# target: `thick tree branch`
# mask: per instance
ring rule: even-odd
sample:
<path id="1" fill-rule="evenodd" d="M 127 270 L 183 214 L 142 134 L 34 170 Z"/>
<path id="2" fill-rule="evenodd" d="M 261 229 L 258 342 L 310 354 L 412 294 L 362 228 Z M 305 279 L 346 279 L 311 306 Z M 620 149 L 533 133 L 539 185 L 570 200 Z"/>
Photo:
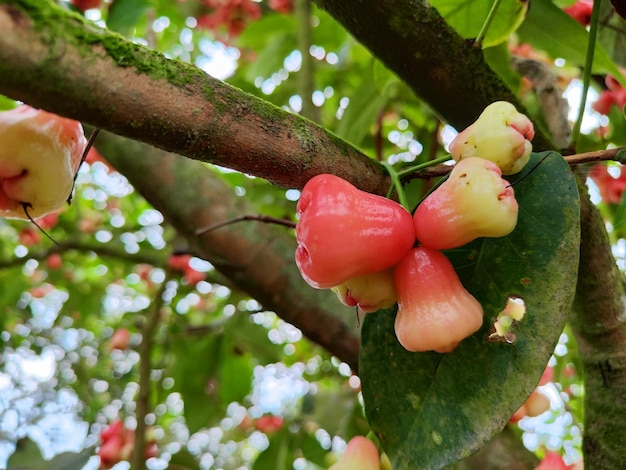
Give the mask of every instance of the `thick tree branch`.
<path id="1" fill-rule="evenodd" d="M 622 468 L 625 459 L 622 435 L 626 434 L 626 340 L 626 300 L 622 276 L 615 262 L 602 218 L 581 186 L 581 255 L 573 327 L 578 343 L 585 379 L 585 429 L 583 447 L 585 458 L 585 468 L 600 469 Z"/>
<path id="2" fill-rule="evenodd" d="M 313 289 L 302 280 L 294 262 L 295 238 L 285 228 L 254 221 L 228 225 L 201 236 L 196 236 L 196 230 L 217 223 L 255 212 L 254 208 L 246 199 L 235 196 L 231 188 L 202 163 L 190 160 L 106 133 L 101 133 L 96 145 L 105 158 L 128 178 L 131 183 L 188 241 L 192 251 L 209 262 L 236 285 L 261 303 L 265 309 L 273 310 L 283 319 L 301 329 L 305 335 L 357 370 L 359 339 L 354 311 L 341 305 L 333 293 Z"/>
<path id="3" fill-rule="evenodd" d="M 313 176 L 320 173 L 333 173 L 355 183 L 363 190 L 383 194 L 389 186 L 382 167 L 330 133 L 313 123 L 215 79 L 190 64 L 174 60 L 99 28 L 45 0 L 0 0 L 0 93 L 45 109 L 139 141 L 146 142 L 165 150 L 262 177 L 280 186 L 300 188 Z"/>
<path id="4" fill-rule="evenodd" d="M 405 0 L 362 0 L 357 3 L 341 0 L 315 0 L 317 4 L 332 15 L 391 70 L 406 83 L 446 121 L 458 129 L 463 129 L 473 122 L 488 104 L 497 100 L 508 101 L 523 109 L 517 98 L 485 63 L 481 49 L 474 46 L 474 40 L 464 40 L 444 21 L 436 10 L 425 1 Z M 547 149 L 552 147 L 548 139 L 538 132 L 533 142 L 536 148 Z"/>

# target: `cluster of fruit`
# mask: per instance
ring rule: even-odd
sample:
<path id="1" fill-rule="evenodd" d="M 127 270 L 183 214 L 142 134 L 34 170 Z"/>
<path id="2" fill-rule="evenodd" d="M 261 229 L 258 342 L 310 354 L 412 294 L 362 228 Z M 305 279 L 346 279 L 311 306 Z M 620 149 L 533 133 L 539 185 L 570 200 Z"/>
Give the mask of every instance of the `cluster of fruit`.
<path id="1" fill-rule="evenodd" d="M 297 247 L 295 256 L 297 265 L 306 282 L 317 289 L 332 288 L 344 304 L 358 307 L 364 314 L 399 303 L 395 326 L 397 339 L 409 351 L 451 352 L 460 341 L 478 330 L 482 324 L 483 312 L 480 303 L 464 288 L 448 258 L 439 251 L 460 247 L 478 238 L 506 236 L 516 227 L 518 208 L 513 189 L 501 176 L 519 172 L 529 160 L 534 132 L 531 121 L 510 103 L 496 102 L 487 107 L 475 122 L 457 136 L 450 146 L 451 155 L 457 162 L 447 180 L 425 198 L 412 216 L 403 206 L 389 199 L 361 191 L 343 179 L 327 174 L 315 176 L 304 186 L 297 208 L 299 219 L 296 228 Z"/>

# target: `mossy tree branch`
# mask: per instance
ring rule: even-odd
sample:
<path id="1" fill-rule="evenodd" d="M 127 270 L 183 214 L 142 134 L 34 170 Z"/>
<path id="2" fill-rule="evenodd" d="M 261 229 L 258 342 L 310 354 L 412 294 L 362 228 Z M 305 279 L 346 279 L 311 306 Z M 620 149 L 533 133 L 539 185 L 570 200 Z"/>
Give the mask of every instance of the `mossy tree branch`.
<path id="1" fill-rule="evenodd" d="M 358 184 L 361 189 L 384 194 L 388 185 L 383 168 L 350 145 L 313 123 L 215 79 L 190 64 L 168 59 L 156 52 L 126 40 L 118 35 L 98 28 L 81 17 L 66 11 L 46 0 L 0 0 L 0 93 L 30 104 L 181 155 L 263 177 L 280 186 L 300 188 L 313 176 L 320 173 L 333 173 Z"/>

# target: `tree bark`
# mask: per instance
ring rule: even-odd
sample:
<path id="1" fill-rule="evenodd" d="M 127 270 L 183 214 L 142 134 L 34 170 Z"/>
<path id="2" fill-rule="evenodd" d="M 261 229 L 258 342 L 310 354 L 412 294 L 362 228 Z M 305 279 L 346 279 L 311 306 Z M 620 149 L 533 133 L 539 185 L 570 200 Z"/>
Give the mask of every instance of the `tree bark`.
<path id="1" fill-rule="evenodd" d="M 138 141 L 145 142 L 164 150 L 262 177 L 279 186 L 300 188 L 313 176 L 320 173 L 332 173 L 356 184 L 365 191 L 385 194 L 390 185 L 385 171 L 380 165 L 320 126 L 213 78 L 190 64 L 174 60 L 101 29 L 45 0 L 0 0 L 0 93 L 50 111 Z"/>
<path id="2" fill-rule="evenodd" d="M 612 469 L 623 468 L 626 458 L 623 441 L 626 430 L 626 318 L 623 277 L 617 266 L 611 250 L 611 245 L 600 214 L 590 200 L 585 190 L 581 186 L 581 258 L 575 306 L 572 324 L 577 339 L 585 380 L 585 408 L 583 447 L 586 469 Z"/>
<path id="3" fill-rule="evenodd" d="M 130 182 L 177 230 L 188 241 L 191 251 L 197 256 L 210 262 L 235 285 L 260 302 L 264 308 L 273 311 L 286 321 L 301 329 L 304 335 L 350 365 L 354 371 L 358 371 L 358 356 L 360 341 L 354 310 L 341 305 L 333 292 L 313 289 L 304 282 L 294 262 L 295 240 L 286 228 L 255 221 L 248 221 L 229 225 L 199 236 L 195 235 L 198 229 L 258 211 L 244 198 L 236 196 L 231 188 L 204 164 L 194 161 L 107 133 L 101 133 L 97 141 L 97 148 L 110 163 L 128 178 Z"/>

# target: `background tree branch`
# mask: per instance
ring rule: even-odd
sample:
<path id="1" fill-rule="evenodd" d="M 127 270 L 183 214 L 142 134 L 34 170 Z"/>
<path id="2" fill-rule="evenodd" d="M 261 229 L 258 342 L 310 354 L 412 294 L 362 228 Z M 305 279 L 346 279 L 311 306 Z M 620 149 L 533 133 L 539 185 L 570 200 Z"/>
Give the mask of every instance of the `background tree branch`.
<path id="1" fill-rule="evenodd" d="M 204 164 L 107 133 L 101 133 L 97 142 L 97 148 L 107 160 L 129 179 L 130 183 L 166 218 L 189 243 L 190 251 L 213 264 L 223 275 L 262 304 L 264 308 L 273 311 L 286 321 L 301 329 L 303 334 L 349 364 L 356 371 L 358 366 L 359 334 L 354 310 L 341 305 L 333 292 L 313 289 L 304 282 L 294 262 L 295 239 L 286 228 L 254 221 L 248 221 L 229 225 L 209 232 L 199 237 L 195 233 L 197 229 L 257 211 L 245 198 L 235 196 L 234 191 Z"/>

